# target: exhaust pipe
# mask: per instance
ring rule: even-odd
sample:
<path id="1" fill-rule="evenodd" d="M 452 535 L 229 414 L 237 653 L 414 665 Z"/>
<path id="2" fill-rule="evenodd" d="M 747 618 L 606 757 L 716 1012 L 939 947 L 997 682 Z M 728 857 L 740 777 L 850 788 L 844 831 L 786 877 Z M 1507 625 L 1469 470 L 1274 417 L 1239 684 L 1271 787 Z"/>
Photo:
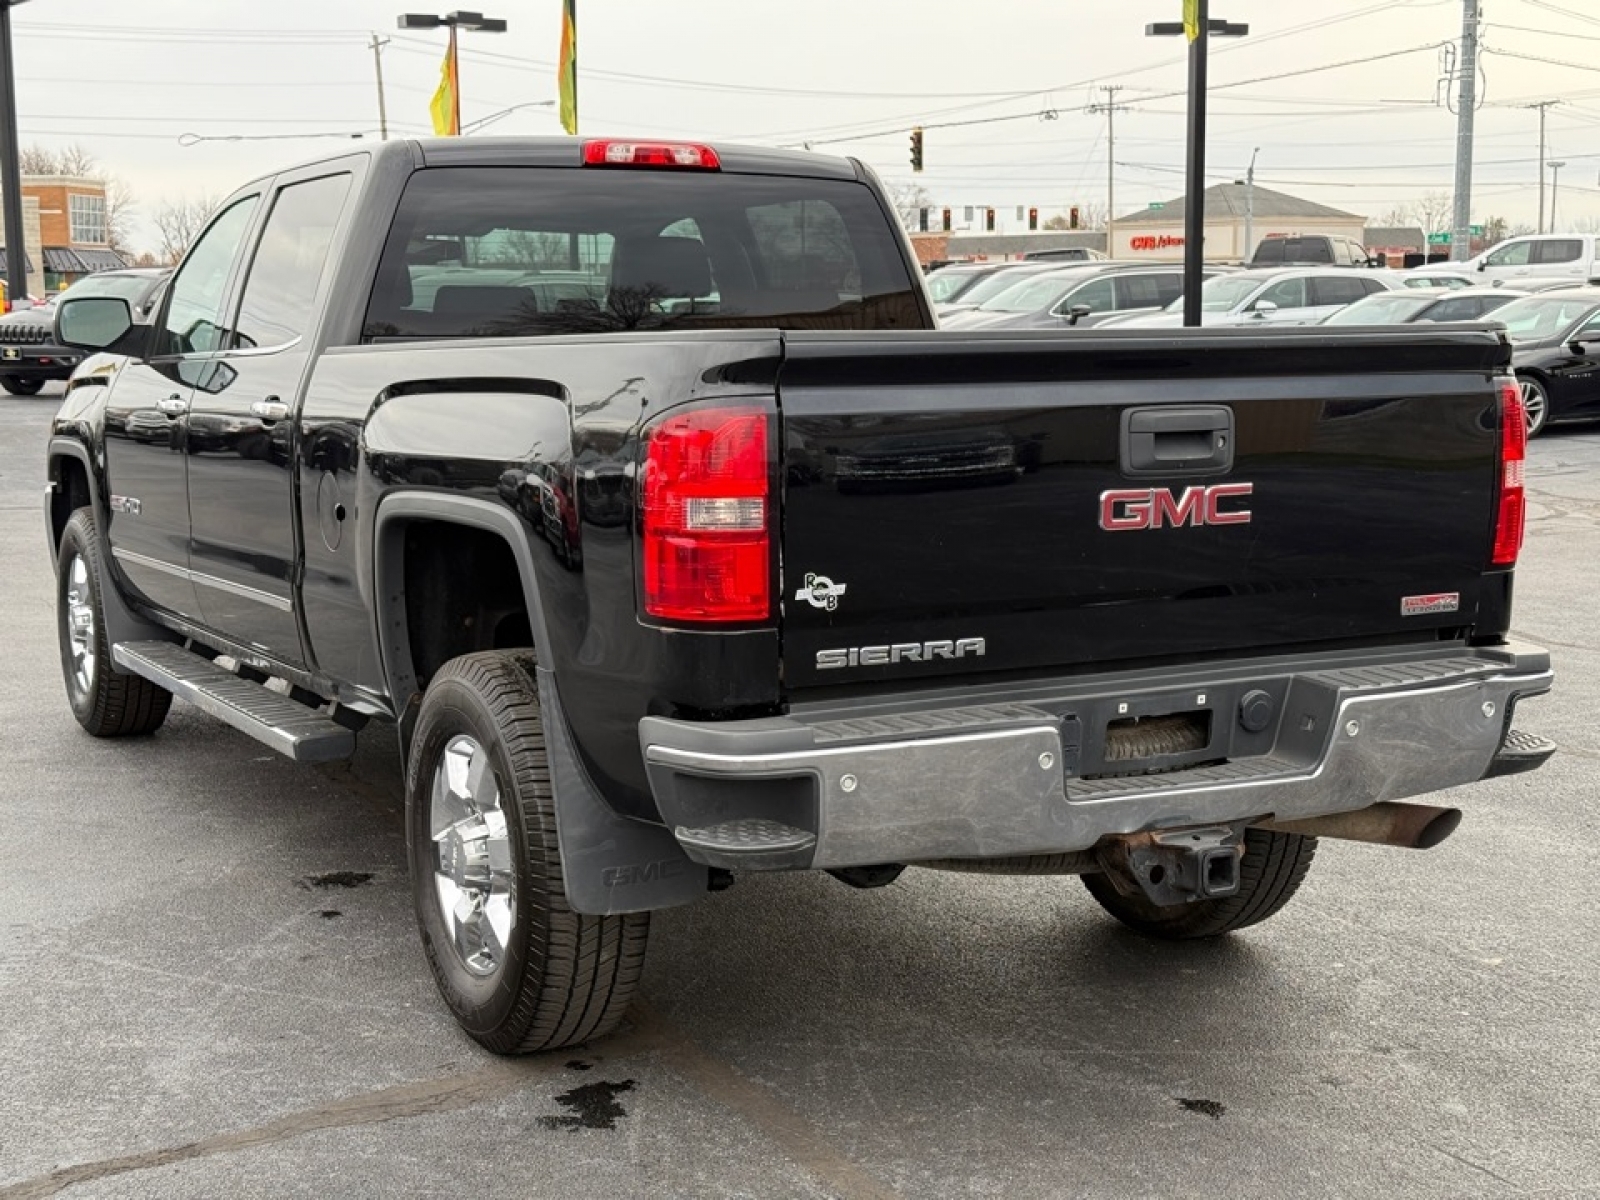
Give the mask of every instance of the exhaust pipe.
<path id="1" fill-rule="evenodd" d="M 1463 816 L 1459 809 L 1392 802 L 1381 802 L 1362 809 L 1298 820 L 1261 822 L 1255 827 L 1279 832 L 1357 841 L 1413 849 L 1431 849 L 1446 840 L 1459 826 Z"/>

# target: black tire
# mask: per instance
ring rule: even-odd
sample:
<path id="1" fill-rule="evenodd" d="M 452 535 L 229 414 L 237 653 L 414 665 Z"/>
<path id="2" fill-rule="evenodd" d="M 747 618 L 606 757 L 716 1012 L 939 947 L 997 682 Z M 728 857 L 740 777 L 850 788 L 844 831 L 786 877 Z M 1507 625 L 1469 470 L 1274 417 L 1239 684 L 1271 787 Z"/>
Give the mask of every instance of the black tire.
<path id="1" fill-rule="evenodd" d="M 447 662 L 434 676 L 421 702 L 406 775 L 408 851 L 414 902 L 424 949 L 442 996 L 464 1030 L 487 1048 L 501 1054 L 522 1054 L 579 1044 L 608 1034 L 624 1016 L 643 969 L 649 913 L 600 917 L 573 913 L 566 900 L 555 823 L 554 802 L 530 651 L 475 653 Z M 446 754 L 455 755 L 457 765 L 469 749 L 473 769 L 491 771 L 508 844 L 510 899 L 492 889 L 500 884 L 491 869 L 499 850 L 485 852 L 477 868 L 495 880 L 485 891 L 453 893 L 467 898 L 470 919 L 453 921 L 446 918 L 440 892 L 468 881 L 470 854 L 461 848 L 491 841 L 454 840 L 454 830 L 470 832 L 468 817 L 436 829 L 432 813 L 437 779 L 443 785 L 450 778 Z M 487 913 L 510 911 L 508 932 L 502 940 Z M 471 955 L 462 950 L 462 939 L 473 945 Z M 489 931 L 495 939 L 487 943 L 478 935 Z"/>
<path id="2" fill-rule="evenodd" d="M 44 381 L 36 379 L 23 379 L 7 377 L 0 377 L 0 385 L 9 393 L 20 396 L 33 396 L 38 394 L 44 386 Z"/>
<path id="3" fill-rule="evenodd" d="M 1526 415 L 1526 432 L 1529 439 L 1539 435 L 1546 427 L 1549 421 L 1550 409 L 1548 389 L 1543 380 L 1531 375 L 1520 375 L 1517 379 Z"/>
<path id="4" fill-rule="evenodd" d="M 102 590 L 106 585 L 97 527 L 92 509 L 85 507 L 75 511 L 65 528 L 58 553 L 57 574 L 57 619 L 64 679 L 72 712 L 82 727 L 97 738 L 150 734 L 162 725 L 171 707 L 171 693 L 142 677 L 114 670 L 105 629 Z M 85 615 L 93 628 L 82 628 Z M 82 564 L 83 572 L 77 572 L 74 564 Z"/>
<path id="5" fill-rule="evenodd" d="M 1240 865 L 1240 890 L 1231 896 L 1172 906 L 1155 905 L 1142 895 L 1132 898 L 1119 893 L 1103 873 L 1082 875 L 1085 888 L 1113 916 L 1136 931 L 1160 938 L 1175 940 L 1215 937 L 1259 923 L 1279 911 L 1298 890 L 1314 858 L 1317 838 L 1248 828 L 1245 833 L 1245 850 Z"/>

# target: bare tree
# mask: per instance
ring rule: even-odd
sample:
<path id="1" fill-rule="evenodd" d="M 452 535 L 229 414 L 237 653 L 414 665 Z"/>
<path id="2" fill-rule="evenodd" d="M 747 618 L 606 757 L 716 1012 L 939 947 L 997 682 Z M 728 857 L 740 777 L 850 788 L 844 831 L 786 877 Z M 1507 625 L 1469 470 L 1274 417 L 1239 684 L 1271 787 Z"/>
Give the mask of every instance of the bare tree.
<path id="1" fill-rule="evenodd" d="M 1452 220 L 1453 200 L 1450 194 L 1440 189 L 1426 193 L 1409 207 L 1415 223 L 1421 226 L 1425 233 L 1437 233 L 1449 230 Z"/>
<path id="2" fill-rule="evenodd" d="M 892 203 L 904 227 L 914 231 L 920 229 L 920 209 L 932 207 L 932 198 L 927 189 L 918 183 L 902 183 L 887 184 L 887 189 Z M 930 217 L 930 227 L 933 222 Z"/>
<path id="3" fill-rule="evenodd" d="M 165 263 L 177 263 L 216 207 L 217 201 L 212 196 L 202 195 L 194 198 L 185 197 L 177 201 L 166 201 L 154 214 L 153 219 L 160 241 L 158 257 Z"/>
<path id="4" fill-rule="evenodd" d="M 1374 221 L 1374 225 L 1387 228 L 1400 228 L 1409 226 L 1415 223 L 1416 219 L 1410 207 L 1403 205 L 1396 205 L 1387 210 Z"/>

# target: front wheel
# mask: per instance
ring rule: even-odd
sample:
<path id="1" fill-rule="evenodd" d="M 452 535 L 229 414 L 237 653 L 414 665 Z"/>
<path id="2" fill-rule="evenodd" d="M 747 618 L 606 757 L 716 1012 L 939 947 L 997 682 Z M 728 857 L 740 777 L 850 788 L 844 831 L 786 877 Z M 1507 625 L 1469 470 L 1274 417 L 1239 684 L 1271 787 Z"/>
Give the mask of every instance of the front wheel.
<path id="1" fill-rule="evenodd" d="M 1081 877 L 1087 890 L 1111 915 L 1137 931 L 1171 941 L 1214 937 L 1261 922 L 1279 911 L 1299 889 L 1315 854 L 1317 838 L 1248 828 L 1244 835 L 1244 853 L 1239 865 L 1240 889 L 1232 895 L 1176 905 L 1156 905 L 1142 895 L 1127 897 L 1117 890 L 1104 874 L 1088 874 Z"/>
<path id="2" fill-rule="evenodd" d="M 413 897 L 426 956 L 444 1000 L 467 1033 L 497 1054 L 519 1054 L 578 1044 L 607 1034 L 621 1021 L 636 987 L 644 962 L 650 915 L 589 916 L 573 913 L 567 901 L 556 833 L 554 802 L 531 652 L 471 654 L 448 662 L 436 673 L 421 702 L 407 770 L 407 831 Z"/>
<path id="3" fill-rule="evenodd" d="M 107 737 L 148 734 L 159 727 L 169 713 L 172 693 L 141 677 L 116 671 L 112 665 L 105 629 L 102 589 L 110 585 L 105 576 L 93 509 L 78 508 L 66 525 L 58 554 L 57 616 L 61 658 L 70 706 L 76 719 L 92 736 Z"/>
<path id="4" fill-rule="evenodd" d="M 30 396 L 37 395 L 42 389 L 45 381 L 36 379 L 23 379 L 7 377 L 0 377 L 0 386 L 13 395 L 24 396 Z"/>
<path id="5" fill-rule="evenodd" d="M 1529 376 L 1520 376 L 1518 382 L 1525 415 L 1527 437 L 1531 438 L 1538 435 L 1547 424 L 1549 417 L 1549 401 L 1547 392 L 1541 381 Z"/>

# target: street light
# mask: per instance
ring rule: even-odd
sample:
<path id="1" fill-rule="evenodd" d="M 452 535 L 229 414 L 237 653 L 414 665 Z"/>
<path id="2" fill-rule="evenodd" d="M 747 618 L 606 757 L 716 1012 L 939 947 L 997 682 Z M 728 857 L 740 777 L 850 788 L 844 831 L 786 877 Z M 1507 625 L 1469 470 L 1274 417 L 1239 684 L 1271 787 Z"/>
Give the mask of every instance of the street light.
<path id="1" fill-rule="evenodd" d="M 1550 161 L 1548 165 L 1551 171 L 1550 228 L 1552 232 L 1557 232 L 1556 219 L 1556 208 L 1558 173 L 1560 169 L 1567 165 L 1565 161 Z"/>
<path id="2" fill-rule="evenodd" d="M 1190 41 L 1188 69 L 1187 176 L 1185 206 L 1184 301 L 1184 327 L 1198 327 L 1201 323 L 1200 294 L 1203 260 L 1206 90 L 1207 49 L 1209 36 L 1241 37 L 1248 34 L 1249 25 L 1209 19 L 1209 0 L 1185 0 L 1185 21 L 1152 23 L 1146 26 L 1146 36 L 1188 36 Z"/>
<path id="3" fill-rule="evenodd" d="M 496 122 L 520 110 L 531 107 L 554 107 L 557 102 L 553 100 L 541 100 L 543 101 L 525 102 L 500 110 L 478 119 L 462 127 L 460 131 L 462 135 L 479 130 L 488 125 Z"/>
<path id="4" fill-rule="evenodd" d="M 399 16 L 397 22 L 399 28 L 404 30 L 448 28 L 447 60 L 451 82 L 452 126 L 457 135 L 461 132 L 459 67 L 457 44 L 457 29 L 463 29 L 480 32 L 505 33 L 508 27 L 505 19 L 486 18 L 481 12 L 467 11 L 454 11 L 444 15 L 406 13 Z"/>

